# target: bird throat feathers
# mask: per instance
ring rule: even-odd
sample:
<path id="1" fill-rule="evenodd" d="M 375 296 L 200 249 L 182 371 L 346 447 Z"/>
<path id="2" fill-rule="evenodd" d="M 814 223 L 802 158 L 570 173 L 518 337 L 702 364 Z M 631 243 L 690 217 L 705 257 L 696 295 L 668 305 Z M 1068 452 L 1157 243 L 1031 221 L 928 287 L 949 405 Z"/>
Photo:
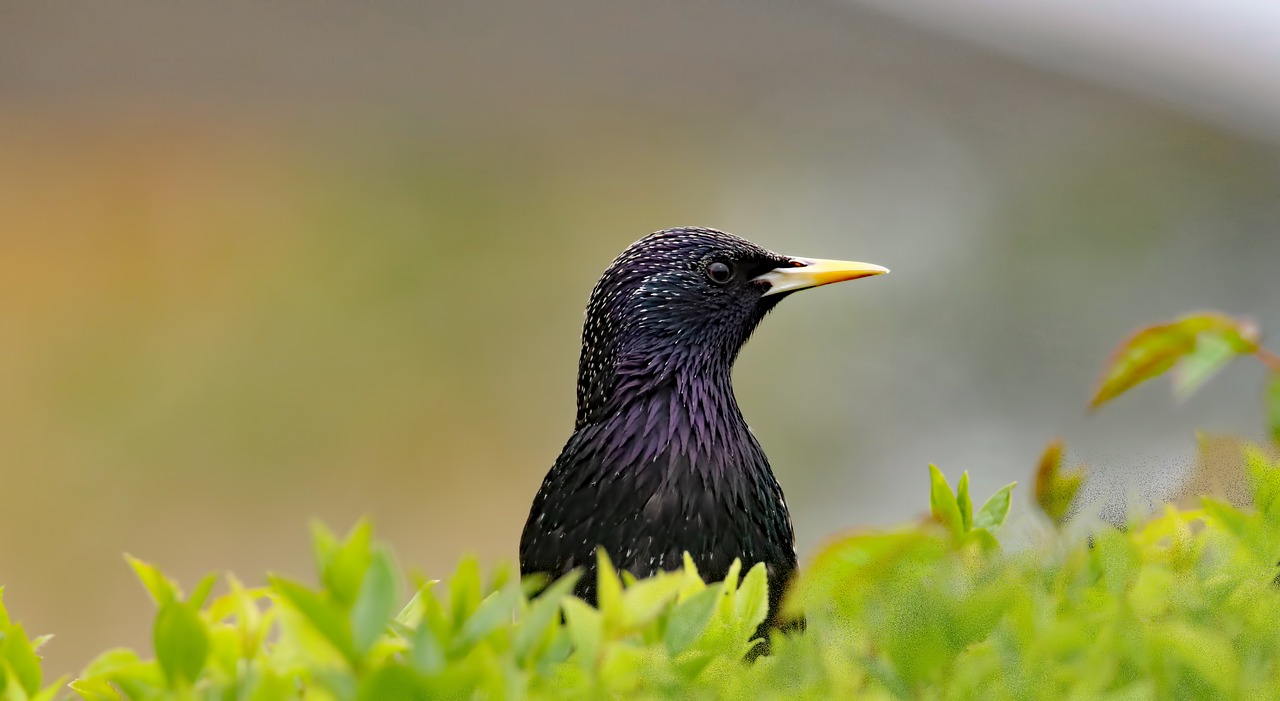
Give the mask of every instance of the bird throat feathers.
<path id="1" fill-rule="evenodd" d="M 680 378 L 674 382 L 649 391 L 629 394 L 631 401 L 615 407 L 605 415 L 578 428 L 571 442 L 577 442 L 576 452 L 607 472 L 642 470 L 697 472 L 711 485 L 724 471 L 744 466 L 767 465 L 763 452 L 750 431 L 727 384 L 707 378 Z"/>

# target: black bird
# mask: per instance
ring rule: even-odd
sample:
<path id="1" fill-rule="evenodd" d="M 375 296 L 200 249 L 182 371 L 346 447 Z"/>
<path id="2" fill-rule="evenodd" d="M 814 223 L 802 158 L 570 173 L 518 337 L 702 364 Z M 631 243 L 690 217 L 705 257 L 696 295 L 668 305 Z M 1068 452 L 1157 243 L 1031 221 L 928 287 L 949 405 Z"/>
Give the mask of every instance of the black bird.
<path id="1" fill-rule="evenodd" d="M 594 604 L 596 548 L 601 545 L 616 566 L 640 577 L 680 567 L 687 550 L 706 581 L 722 580 L 735 557 L 747 568 L 762 561 L 768 569 L 771 621 L 796 563 L 792 523 L 781 491 L 766 457 L 739 410 L 730 382 L 731 364 L 761 319 L 785 296 L 796 290 L 889 272 L 873 264 L 789 257 L 768 251 L 734 235 L 706 228 L 677 228 L 654 232 L 631 245 L 606 269 L 590 296 L 582 336 L 575 429 L 534 499 L 520 542 L 520 572 L 559 576 L 578 566 L 585 570 L 575 593 Z"/>

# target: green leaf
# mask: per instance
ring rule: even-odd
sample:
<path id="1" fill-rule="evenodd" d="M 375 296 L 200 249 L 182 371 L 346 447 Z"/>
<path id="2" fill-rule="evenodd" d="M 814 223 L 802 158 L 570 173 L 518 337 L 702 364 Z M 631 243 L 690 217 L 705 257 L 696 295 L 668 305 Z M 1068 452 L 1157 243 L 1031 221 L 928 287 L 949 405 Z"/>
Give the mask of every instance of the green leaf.
<path id="1" fill-rule="evenodd" d="M 545 649 L 540 651 L 539 660 L 552 664 L 558 664 L 568 661 L 573 652 L 573 642 L 565 627 L 558 625 L 550 628 L 547 637 L 548 641 Z"/>
<path id="2" fill-rule="evenodd" d="M 118 646 L 93 658 L 84 668 L 80 678 L 71 683 L 73 687 L 89 679 L 95 679 L 108 678 L 127 670 L 135 669 L 144 664 L 136 652 Z"/>
<path id="3" fill-rule="evenodd" d="M 0 631 L 0 658 L 27 695 L 32 696 L 39 692 L 42 674 L 39 657 L 35 653 L 35 649 L 21 625 L 11 625 L 6 631 Z"/>
<path id="4" fill-rule="evenodd" d="M 126 559 L 158 608 L 183 597 L 176 584 L 153 565 L 127 554 Z"/>
<path id="5" fill-rule="evenodd" d="M 247 674 L 242 677 L 242 683 L 246 688 L 247 696 L 240 696 L 236 701 L 279 701 L 283 699 L 305 699 L 307 695 L 299 695 L 297 679 L 275 670 L 250 667 Z"/>
<path id="6" fill-rule="evenodd" d="M 603 548 L 597 548 L 597 598 L 598 608 L 608 622 L 614 625 L 622 625 L 625 617 L 622 601 L 622 582 L 610 559 Z"/>
<path id="7" fill-rule="evenodd" d="M 1179 401 L 1184 401 L 1189 398 L 1236 357 L 1237 351 L 1225 340 L 1219 336 L 1206 334 L 1199 337 L 1192 352 L 1182 358 L 1174 368 L 1172 378 L 1175 398 Z"/>
<path id="8" fill-rule="evenodd" d="M 65 675 L 55 680 L 52 684 L 46 687 L 41 691 L 31 697 L 31 701 L 55 701 L 67 685 L 67 678 Z"/>
<path id="9" fill-rule="evenodd" d="M 472 556 L 467 556 L 459 565 L 449 583 L 449 603 L 455 632 L 460 629 L 461 625 L 468 619 L 479 604 L 482 597 L 480 568 L 477 560 Z"/>
<path id="10" fill-rule="evenodd" d="M 1239 656 L 1232 640 L 1219 629 L 1211 627 L 1195 627 L 1185 622 L 1176 622 L 1154 629 L 1152 637 L 1158 648 L 1168 660 L 1176 662 L 1211 686 L 1212 690 L 1206 698 L 1237 698 L 1236 687 L 1241 675 Z"/>
<path id="11" fill-rule="evenodd" d="M 370 674 L 361 679 L 357 697 L 357 701 L 416 701 L 432 698 L 431 690 L 412 669 L 402 666 L 386 666 L 378 668 Z"/>
<path id="12" fill-rule="evenodd" d="M 1210 346 L 1201 359 L 1193 362 L 1184 383 L 1192 391 L 1217 369 L 1215 357 L 1224 347 L 1229 354 L 1247 354 L 1256 352 L 1259 335 L 1258 329 L 1251 322 L 1212 312 L 1191 315 L 1170 323 L 1155 325 L 1140 330 L 1121 343 L 1106 362 L 1103 375 L 1089 405 L 1094 409 L 1137 385 L 1166 372 L 1182 359 L 1195 353 L 1203 342 Z"/>
<path id="13" fill-rule="evenodd" d="M 949 530 L 953 535 L 958 537 L 964 530 L 963 519 L 955 495 L 942 472 L 935 465 L 930 464 L 930 471 L 930 503 L 931 513 L 934 520 Z"/>
<path id="14" fill-rule="evenodd" d="M 310 524 L 314 559 L 318 566 L 317 574 L 323 578 L 325 567 L 333 558 L 339 546 L 339 542 L 335 534 L 321 522 L 314 519 Z"/>
<path id="15" fill-rule="evenodd" d="M 6 609 L 3 603 L 4 586 L 0 586 L 0 633 L 3 633 L 11 624 L 11 622 Z"/>
<path id="16" fill-rule="evenodd" d="M 574 597 L 565 597 L 562 601 L 562 607 L 565 615 L 566 625 L 580 661 L 584 664 L 594 665 L 603 637 L 604 628 L 602 614 L 581 600 Z"/>
<path id="17" fill-rule="evenodd" d="M 1201 501 L 1204 512 L 1215 528 L 1219 528 L 1224 532 L 1239 540 L 1248 541 L 1258 537 L 1260 533 L 1257 527 L 1257 520 L 1243 511 L 1235 505 L 1220 499 L 1204 496 Z"/>
<path id="18" fill-rule="evenodd" d="M 198 582 L 187 601 L 195 610 L 199 610 L 203 607 L 217 580 L 217 575 L 213 573 L 208 574 Z"/>
<path id="19" fill-rule="evenodd" d="M 1056 525 L 1061 525 L 1070 514 L 1072 505 L 1077 494 L 1083 485 L 1086 473 L 1083 467 L 1065 471 L 1061 467 L 1064 445 L 1060 439 L 1048 445 L 1040 460 L 1036 473 L 1034 490 L 1037 503 L 1045 515 Z"/>
<path id="20" fill-rule="evenodd" d="M 1011 506 L 1011 492 L 1017 483 L 1013 482 L 996 491 L 983 505 L 974 519 L 973 528 L 981 528 L 993 533 L 1003 525 Z"/>
<path id="21" fill-rule="evenodd" d="M 508 582 L 512 581 L 512 575 L 510 563 L 506 562 L 500 562 L 493 567 L 490 572 L 490 579 L 484 591 L 487 594 L 499 591 L 505 587 Z"/>
<path id="22" fill-rule="evenodd" d="M 702 589 L 677 605 L 671 615 L 664 638 L 664 642 L 669 653 L 673 655 L 681 653 L 696 643 L 705 630 L 715 610 L 716 603 L 721 593 L 721 586 L 713 586 Z"/>
<path id="23" fill-rule="evenodd" d="M 768 614 L 768 596 L 767 571 L 764 563 L 757 563 L 748 571 L 735 595 L 734 612 L 745 633 L 751 636 L 760 624 L 764 622 Z"/>
<path id="24" fill-rule="evenodd" d="M 1093 562 L 1097 574 L 1101 575 L 1101 585 L 1112 596 L 1122 596 L 1131 586 L 1141 565 L 1141 554 L 1131 535 L 1112 529 L 1102 529 L 1095 534 L 1089 556 Z"/>
<path id="25" fill-rule="evenodd" d="M 121 697 L 114 687 L 107 680 L 99 678 L 78 678 L 71 681 L 67 686 L 78 694 L 86 701 L 120 701 Z"/>
<path id="26" fill-rule="evenodd" d="M 349 622 L 336 604 L 322 595 L 312 591 L 301 585 L 283 578 L 271 577 L 271 582 L 273 591 L 281 601 L 296 611 L 328 642 L 350 663 L 355 664 L 359 656 L 355 651 Z"/>
<path id="27" fill-rule="evenodd" d="M 71 687 L 85 698 L 94 701 L 120 701 L 121 696 L 115 689 L 122 691 L 127 699 L 156 697 L 166 681 L 163 672 L 154 661 L 147 662 L 141 661 L 135 651 L 117 648 L 103 653 L 90 662 L 79 678 L 71 682 Z"/>
<path id="28" fill-rule="evenodd" d="M 976 543 L 984 552 L 991 552 L 999 549 L 999 544 L 992 533 L 986 528 L 976 526 L 965 533 L 963 543 L 967 544 L 972 543 Z"/>
<path id="29" fill-rule="evenodd" d="M 520 590 L 518 584 L 513 582 L 500 591 L 492 593 L 482 601 L 462 627 L 458 639 L 459 644 L 466 647 L 473 646 L 503 624 L 509 624 L 512 619 L 513 612 L 520 597 Z"/>
<path id="30" fill-rule="evenodd" d="M 967 470 L 962 472 L 962 475 L 957 486 L 956 501 L 960 512 L 963 528 L 966 531 L 973 526 L 973 506 L 970 494 L 970 479 Z"/>
<path id="31" fill-rule="evenodd" d="M 217 622 L 233 617 L 239 645 L 238 655 L 248 658 L 256 657 L 260 649 L 262 641 L 267 632 L 262 622 L 266 619 L 259 606 L 258 600 L 266 595 L 265 589 L 248 589 L 232 574 L 228 573 L 226 577 L 229 589 L 228 593 L 212 602 L 207 612 L 207 619 Z"/>
<path id="32" fill-rule="evenodd" d="M 683 585 L 683 577 L 676 573 L 662 573 L 639 581 L 625 590 L 622 599 L 626 628 L 637 628 L 646 625 L 659 616 L 678 595 Z"/>
<path id="33" fill-rule="evenodd" d="M 351 610 L 350 618 L 354 650 L 359 655 L 365 655 L 386 629 L 399 599 L 399 572 L 390 555 L 384 550 L 378 549 L 367 569 L 357 597 Z"/>
<path id="34" fill-rule="evenodd" d="M 1269 433 L 1274 444 L 1280 447 L 1280 371 L 1272 373 L 1269 380 L 1266 401 Z"/>
<path id="35" fill-rule="evenodd" d="M 683 584 L 679 593 L 678 600 L 682 601 L 706 589 L 707 585 L 702 579 L 698 571 L 695 562 L 687 551 L 683 553 L 683 567 L 681 571 Z"/>
<path id="36" fill-rule="evenodd" d="M 444 606 L 432 591 L 422 588 L 423 595 L 420 600 L 422 604 L 423 612 L 422 619 L 419 626 L 430 626 L 438 638 L 447 647 L 456 633 L 451 611 Z"/>
<path id="37" fill-rule="evenodd" d="M 1137 614 L 1146 620 L 1162 615 L 1171 607 L 1173 594 L 1178 588 L 1174 575 L 1167 568 L 1159 566 L 1149 566 L 1139 569 L 1126 598 Z"/>
<path id="38" fill-rule="evenodd" d="M 209 648 L 208 632 L 198 613 L 188 605 L 174 600 L 161 606 L 155 621 L 153 636 L 157 660 L 174 688 L 194 682 L 204 667 Z"/>
<path id="39" fill-rule="evenodd" d="M 1280 464 L 1272 465 L 1263 450 L 1256 446 L 1248 446 L 1245 451 L 1246 465 L 1254 486 L 1253 496 L 1255 508 L 1271 523 L 1280 523 Z"/>
<path id="40" fill-rule="evenodd" d="M 520 577 L 519 585 L 523 596 L 527 599 L 531 599 L 535 597 L 551 583 L 551 578 L 545 573 L 530 573 Z"/>
<path id="41" fill-rule="evenodd" d="M 425 609 L 423 598 L 430 595 L 429 590 L 438 580 L 430 580 L 424 586 L 414 593 L 410 599 L 394 617 L 395 623 L 412 628 L 417 627 L 422 619 Z"/>
<path id="42" fill-rule="evenodd" d="M 364 519 L 354 525 L 344 541 L 339 545 L 332 548 L 329 559 L 321 564 L 321 580 L 336 602 L 348 609 L 353 606 L 363 584 L 366 573 L 373 559 L 373 537 L 372 526 Z M 325 546 L 317 546 L 318 551 Z"/>
<path id="43" fill-rule="evenodd" d="M 528 659 L 536 644 L 552 624 L 561 607 L 561 602 L 573 589 L 581 575 L 581 571 L 574 570 L 559 579 L 544 590 L 532 603 L 527 612 L 521 619 L 516 630 L 513 646 L 517 659 L 523 662 Z"/>
<path id="44" fill-rule="evenodd" d="M 444 647 L 431 626 L 424 622 L 411 635 L 412 646 L 410 658 L 414 668 L 425 674 L 432 675 L 439 674 L 446 667 L 446 653 Z"/>
<path id="45" fill-rule="evenodd" d="M 732 618 L 734 614 L 734 601 L 739 582 L 739 578 L 742 564 L 740 559 L 736 558 L 731 564 L 721 584 L 722 596 L 720 609 L 722 617 L 727 620 Z"/>

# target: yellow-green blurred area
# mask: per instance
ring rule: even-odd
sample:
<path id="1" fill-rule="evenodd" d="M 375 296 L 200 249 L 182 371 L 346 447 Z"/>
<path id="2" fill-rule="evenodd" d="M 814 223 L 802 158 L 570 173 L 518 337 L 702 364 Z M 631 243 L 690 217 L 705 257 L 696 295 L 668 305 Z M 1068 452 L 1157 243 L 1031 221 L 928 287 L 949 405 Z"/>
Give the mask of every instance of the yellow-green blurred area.
<path id="1" fill-rule="evenodd" d="M 761 327 L 737 366 L 739 400 L 786 490 L 803 554 L 836 530 L 915 518 L 930 462 L 972 474 L 976 494 L 1029 475 L 1046 440 L 1064 434 L 1115 490 L 1170 488 L 1194 458 L 1193 427 L 1258 436 L 1260 368 L 1234 368 L 1183 407 L 1152 387 L 1088 418 L 1083 408 L 1106 352 L 1131 328 L 1197 308 L 1219 308 L 1280 330 L 1280 88 L 1254 66 L 1196 52 L 1185 66 L 1156 50 L 1176 29 L 1137 22 L 1149 42 L 1076 41 L 1060 30 L 1037 45 L 1026 26 L 959 27 L 929 21 L 925 0 L 893 15 L 854 2 L 540 3 L 488 0 L 464 3 L 266 4 L 5 4 L 0 10 L 0 575 L 9 609 L 33 632 L 58 636 L 44 651 L 51 673 L 70 672 L 110 645 L 147 646 L 150 603 L 121 558 L 128 551 L 190 583 L 207 571 L 231 569 L 252 582 L 269 570 L 308 575 L 307 519 L 319 517 L 339 529 L 368 514 L 404 561 L 432 575 L 471 551 L 487 562 L 512 561 L 529 501 L 571 427 L 581 311 L 598 273 L 630 242 L 651 230 L 688 223 L 725 228 L 783 253 L 881 262 L 892 276 L 795 295 Z M 1226 37 L 1213 45 L 1227 53 L 1251 46 Z"/>

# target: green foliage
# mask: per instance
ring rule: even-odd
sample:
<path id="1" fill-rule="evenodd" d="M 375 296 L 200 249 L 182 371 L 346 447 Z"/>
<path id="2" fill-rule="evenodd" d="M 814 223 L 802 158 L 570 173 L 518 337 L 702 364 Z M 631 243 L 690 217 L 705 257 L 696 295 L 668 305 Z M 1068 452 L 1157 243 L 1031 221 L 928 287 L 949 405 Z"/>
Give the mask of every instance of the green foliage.
<path id="1" fill-rule="evenodd" d="M 966 474 L 953 490 L 938 468 L 931 468 L 931 519 L 893 530 L 859 532 L 832 541 L 808 564 L 784 605 L 808 619 L 804 631 L 772 634 L 770 654 L 752 660 L 753 634 L 768 612 L 766 572 L 761 564 L 744 573 L 736 564 L 724 582 L 705 584 L 688 558 L 683 569 L 636 581 L 599 555 L 599 609 L 571 596 L 575 575 L 551 583 L 515 580 L 500 569 L 485 578 L 474 559 L 463 560 L 447 583 L 418 581 L 406 603 L 401 600 L 402 574 L 366 523 L 340 539 L 319 526 L 314 531 L 319 586 L 274 577 L 265 588 L 247 588 L 228 575 L 224 593 L 212 597 L 207 577 L 190 597 L 153 565 L 129 560 L 157 605 L 153 660 L 127 650 L 111 650 L 92 662 L 70 687 L 89 700 L 216 699 L 306 699 L 325 700 L 476 698 L 984 698 L 1254 698 L 1280 686 L 1280 595 L 1272 583 L 1280 540 L 1280 465 L 1255 449 L 1249 455 L 1258 509 L 1243 509 L 1210 499 L 1197 511 L 1168 510 L 1151 521 L 1095 534 L 1093 540 L 1006 554 L 995 541 L 1010 509 L 1012 484 L 1002 488 L 975 511 Z M 40 691 L 39 665 L 21 629 L 3 618 L 5 699 L 51 699 L 57 686 Z"/>
<path id="2" fill-rule="evenodd" d="M 33 640 L 29 639 L 22 625 L 12 622 L 3 603 L 3 587 L 0 587 L 0 698 L 4 701 L 49 701 L 55 698 L 65 681 L 61 679 L 51 685 L 42 687 L 43 675 L 37 650 L 48 640 L 48 636 Z"/>
<path id="3" fill-rule="evenodd" d="M 536 582 L 518 582 L 499 570 L 485 584 L 474 558 L 457 567 L 444 595 L 437 595 L 436 582 L 421 582 L 406 605 L 400 599 L 402 576 L 386 548 L 374 541 L 369 525 L 361 523 L 343 540 L 319 526 L 312 532 L 321 585 L 317 588 L 275 576 L 264 589 L 248 589 L 229 576 L 225 595 L 208 600 L 210 578 L 189 598 L 157 568 L 130 557 L 132 567 L 157 604 L 153 641 L 157 658 L 147 661 L 131 651 L 113 650 L 98 657 L 70 687 L 86 699 L 406 699 L 492 697 L 562 698 L 639 693 L 665 695 L 684 689 L 711 688 L 744 667 L 754 632 L 768 614 L 768 590 L 764 566 L 757 565 L 740 577 L 737 564 L 724 582 L 706 585 L 689 560 L 683 570 L 637 581 L 616 571 L 601 553 L 598 610 L 570 596 L 576 574 L 552 583 L 535 595 Z M 21 669 L 40 670 L 28 654 Z"/>
<path id="4" fill-rule="evenodd" d="M 962 545 L 973 543 L 988 551 L 999 546 L 993 534 L 1003 523 L 1010 509 L 1012 491 L 1016 483 L 1011 483 L 1000 489 L 987 500 L 975 515 L 969 492 L 969 476 L 967 471 L 963 472 L 954 493 L 942 472 L 935 465 L 930 465 L 931 492 L 930 497 L 931 518 L 946 529 L 954 541 Z"/>
<path id="5" fill-rule="evenodd" d="M 768 614 L 767 570 L 734 564 L 724 582 L 705 583 L 688 555 L 682 569 L 638 580 L 598 554 L 598 608 L 572 597 L 577 573 L 556 581 L 518 580 L 502 567 L 485 576 L 475 558 L 464 559 L 445 582 L 415 580 L 405 599 L 405 576 L 366 522 L 340 537 L 317 525 L 312 533 L 317 585 L 272 576 L 265 587 L 246 587 L 233 576 L 203 578 L 189 595 L 155 566 L 131 557 L 127 560 L 156 605 L 152 658 L 124 648 L 107 651 L 91 662 L 68 688 L 87 701 L 235 700 L 384 701 L 419 699 L 771 698 L 970 699 L 1194 699 L 1273 698 L 1280 687 L 1280 576 L 1280 462 L 1263 447 L 1250 447 L 1244 455 L 1252 503 L 1242 506 L 1206 496 L 1196 510 L 1168 507 L 1156 517 L 1074 540 L 1062 526 L 1069 518 L 1087 473 L 1062 468 L 1063 445 L 1055 441 L 1046 451 L 1036 472 L 1034 500 L 1053 525 L 1020 552 L 1005 552 L 996 538 L 1011 510 L 1013 484 L 1004 486 L 975 509 L 967 471 L 953 487 L 938 468 L 930 466 L 929 518 L 900 528 L 856 532 L 832 540 L 805 566 L 784 601 L 784 614 L 806 618 L 803 629 L 771 633 L 767 656 L 753 637 Z M 1113 358 L 1094 403 L 1104 402 L 1162 371 L 1177 367 L 1179 393 L 1189 395 L 1233 355 L 1248 352 L 1273 363 L 1250 328 L 1222 315 L 1200 315 L 1138 333 Z M 60 681 L 43 687 L 38 648 L 0 606 L 0 701 L 48 701 L 68 691 Z M 1276 371 L 1266 395 L 1272 431 L 1280 431 L 1280 380 Z"/>

